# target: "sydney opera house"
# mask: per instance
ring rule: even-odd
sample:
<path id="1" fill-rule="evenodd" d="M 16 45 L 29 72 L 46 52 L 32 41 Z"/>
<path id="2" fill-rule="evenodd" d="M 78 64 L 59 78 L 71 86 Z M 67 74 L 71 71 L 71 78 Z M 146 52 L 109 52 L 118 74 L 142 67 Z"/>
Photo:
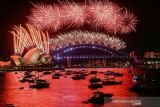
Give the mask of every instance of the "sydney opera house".
<path id="1" fill-rule="evenodd" d="M 41 50 L 36 48 L 34 48 L 30 50 L 22 57 L 17 55 L 14 55 L 10 56 L 11 60 L 11 61 L 7 61 L 7 62 L 2 61 L 0 62 L 0 66 L 6 66 L 11 65 L 11 62 L 12 61 L 15 66 L 16 65 L 37 65 L 38 63 L 43 64 L 50 63 L 51 61 L 51 57 L 49 55 L 43 54 Z"/>

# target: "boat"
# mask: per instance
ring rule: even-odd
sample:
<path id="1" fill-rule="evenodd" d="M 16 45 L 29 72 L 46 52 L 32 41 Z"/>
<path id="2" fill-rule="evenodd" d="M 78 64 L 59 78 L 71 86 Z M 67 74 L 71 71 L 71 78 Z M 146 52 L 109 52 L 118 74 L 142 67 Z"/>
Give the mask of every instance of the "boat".
<path id="1" fill-rule="evenodd" d="M 71 77 L 74 81 L 75 80 L 85 79 L 86 77 L 79 74 L 76 74 Z"/>
<path id="2" fill-rule="evenodd" d="M 30 88 L 42 89 L 43 88 L 48 88 L 50 84 L 48 81 L 44 80 L 36 80 L 35 84 L 31 85 L 30 84 Z"/>
<path id="3" fill-rule="evenodd" d="M 87 71 L 85 70 L 81 70 L 82 73 L 87 73 Z"/>
<path id="4" fill-rule="evenodd" d="M 101 71 L 98 73 L 103 74 L 106 72 Z"/>
<path id="5" fill-rule="evenodd" d="M 23 77 L 25 78 L 33 78 L 31 77 L 36 76 L 34 75 L 28 74 Z"/>
<path id="6" fill-rule="evenodd" d="M 89 80 L 89 82 L 93 82 L 91 83 L 95 82 L 99 82 L 103 81 L 99 78 L 95 77 L 91 77 Z"/>
<path id="7" fill-rule="evenodd" d="M 18 88 L 21 90 L 25 88 L 23 87 Z"/>
<path id="8" fill-rule="evenodd" d="M 97 71 L 91 71 L 90 74 L 97 74 Z"/>
<path id="9" fill-rule="evenodd" d="M 106 75 L 114 75 L 114 72 L 112 71 L 107 71 L 103 74 Z"/>
<path id="10" fill-rule="evenodd" d="M 29 79 L 24 78 L 21 80 L 18 81 L 22 83 L 29 81 L 27 80 Z"/>
<path id="11" fill-rule="evenodd" d="M 54 76 L 53 74 L 52 79 L 59 79 L 61 77 L 59 76 Z"/>
<path id="12" fill-rule="evenodd" d="M 111 97 L 112 99 L 113 94 L 107 93 L 108 94 L 98 91 L 96 92 L 94 92 L 92 96 L 88 98 L 90 99 L 87 100 L 88 103 L 97 104 L 104 104 L 106 102 L 111 102 L 112 101 Z"/>
<path id="13" fill-rule="evenodd" d="M 35 83 L 35 79 L 28 79 L 27 82 L 30 83 Z"/>
<path id="14" fill-rule="evenodd" d="M 62 76 L 64 75 L 58 72 L 56 72 L 52 75 L 55 76 Z"/>
<path id="15" fill-rule="evenodd" d="M 97 83 L 92 83 L 88 85 L 88 88 L 93 89 L 103 88 L 103 84 Z"/>
<path id="16" fill-rule="evenodd" d="M 121 73 L 116 72 L 115 71 L 114 76 L 118 77 L 122 77 L 124 75 Z"/>
<path id="17" fill-rule="evenodd" d="M 67 71 L 66 70 L 65 75 L 71 75 L 73 73 L 68 71 Z"/>
<path id="18" fill-rule="evenodd" d="M 121 85 L 122 83 L 122 81 L 115 81 L 115 78 L 114 77 L 110 78 L 111 77 L 106 77 L 102 82 L 103 85 Z"/>
<path id="19" fill-rule="evenodd" d="M 46 71 L 42 73 L 44 74 L 42 75 L 50 75 L 52 73 L 48 71 Z"/>
<path id="20" fill-rule="evenodd" d="M 84 73 L 82 73 L 81 76 L 88 76 L 88 74 Z"/>

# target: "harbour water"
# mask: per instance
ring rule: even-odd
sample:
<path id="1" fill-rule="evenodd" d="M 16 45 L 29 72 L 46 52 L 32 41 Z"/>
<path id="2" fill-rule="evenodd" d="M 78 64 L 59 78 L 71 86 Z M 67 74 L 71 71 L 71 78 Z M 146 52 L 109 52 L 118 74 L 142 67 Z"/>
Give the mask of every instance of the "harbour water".
<path id="1" fill-rule="evenodd" d="M 32 83 L 20 83 L 19 80 L 23 78 L 22 77 L 24 72 L 18 72 L 18 75 L 14 72 L 6 72 L 4 77 L 0 77 L 1 82 L 0 89 L 0 107 L 2 107 L 6 104 L 12 104 L 16 106 L 14 107 L 98 107 L 112 107 L 131 107 L 131 104 L 127 103 L 119 103 L 117 104 L 113 102 L 106 103 L 103 105 L 84 104 L 82 102 L 88 99 L 92 94 L 94 92 L 97 90 L 92 89 L 88 89 L 89 79 L 92 75 L 87 76 L 86 79 L 82 80 L 73 80 L 68 76 L 63 76 L 59 79 L 52 79 L 52 75 L 43 75 L 42 79 L 46 79 L 47 80 L 51 83 L 49 88 L 39 89 L 30 89 L 28 85 Z M 125 74 L 121 77 L 116 77 L 116 80 L 119 80 L 123 82 L 122 85 L 114 85 L 104 86 L 103 88 L 99 88 L 98 91 L 102 91 L 105 93 L 111 93 L 115 96 L 112 97 L 112 101 L 118 97 L 139 97 L 139 95 L 133 92 L 129 92 L 129 88 L 133 86 L 133 84 L 132 77 L 130 73 L 128 73 L 128 69 L 122 68 L 85 68 L 86 71 L 89 72 L 92 70 L 95 70 L 103 72 L 110 70 L 117 72 L 119 72 Z M 104 78 L 104 74 L 98 73 L 96 76 L 101 78 L 102 79 Z M 74 70 L 74 71 L 79 70 L 74 68 L 70 68 L 70 70 Z M 84 70 L 84 68 L 79 68 L 79 69 L 80 70 Z M 24 87 L 24 89 L 19 89 L 20 87 Z M 34 74 L 38 74 L 35 70 Z"/>

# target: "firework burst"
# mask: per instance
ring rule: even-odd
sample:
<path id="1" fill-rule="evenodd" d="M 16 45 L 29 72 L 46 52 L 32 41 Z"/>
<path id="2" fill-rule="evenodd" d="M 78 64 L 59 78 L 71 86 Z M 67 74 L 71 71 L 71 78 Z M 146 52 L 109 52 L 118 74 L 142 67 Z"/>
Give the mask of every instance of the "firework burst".
<path id="1" fill-rule="evenodd" d="M 98 33 L 86 31 L 85 32 L 81 31 L 73 31 L 68 33 L 62 34 L 60 34 L 55 37 L 50 39 L 50 46 L 51 50 L 57 50 L 55 49 L 60 48 L 71 45 L 84 44 L 95 44 L 100 45 L 107 46 L 111 48 L 113 48 L 117 50 L 124 49 L 126 46 L 125 42 L 124 42 L 118 38 L 116 37 L 111 37 L 108 35 L 102 33 Z"/>
<path id="2" fill-rule="evenodd" d="M 106 1 L 108 2 L 94 2 L 89 5 L 89 11 L 91 12 L 93 20 L 92 24 L 96 27 L 94 28 L 103 28 L 109 32 L 114 33 L 116 33 L 120 23 L 118 22 L 121 20 L 119 20 L 121 16 L 119 13 L 120 13 L 121 9 L 119 6 L 113 3 Z"/>
<path id="3" fill-rule="evenodd" d="M 79 27 L 83 26 L 84 23 L 86 19 L 85 11 L 85 7 L 86 6 L 75 3 L 71 3 L 73 4 L 64 4 L 63 7 L 64 12 L 63 10 L 63 16 L 61 17 L 64 17 L 65 23 L 66 24 L 68 24 L 70 26 Z"/>
<path id="4" fill-rule="evenodd" d="M 45 53 L 49 54 L 49 38 L 48 33 L 43 33 L 42 31 L 38 30 L 34 27 L 30 25 L 26 25 L 27 29 L 23 28 L 25 27 L 19 26 L 15 26 L 13 27 L 13 31 L 10 32 L 13 34 L 14 38 L 14 48 L 15 54 L 19 54 L 22 55 L 24 51 L 25 48 L 30 49 L 28 48 L 37 47 L 35 48 L 40 49 Z"/>
<path id="5" fill-rule="evenodd" d="M 32 13 L 29 17 L 29 23 L 32 24 L 37 27 L 42 29 L 43 30 L 50 30 L 54 32 L 58 30 L 63 28 L 65 26 L 69 27 L 72 26 L 76 28 L 82 27 L 85 23 L 89 24 L 90 27 L 96 29 L 100 29 L 102 28 L 109 33 L 113 34 L 120 33 L 128 33 L 132 31 L 135 31 L 136 23 L 137 25 L 137 20 L 133 13 L 132 13 L 127 10 L 123 11 L 123 6 L 122 8 L 120 7 L 116 4 L 108 1 L 105 2 L 99 1 L 95 2 L 91 2 L 87 4 L 80 4 L 72 2 L 73 3 L 67 2 L 69 3 L 64 3 L 52 5 L 46 5 L 42 4 L 34 5 L 34 6 L 31 11 Z"/>
<path id="6" fill-rule="evenodd" d="M 69 27 L 68 28 L 72 26 L 76 28 L 82 27 L 85 23 L 89 24 L 90 27 L 94 29 L 99 29 L 103 28 L 105 30 L 109 33 L 115 34 L 118 33 L 123 33 L 121 34 L 132 32 L 130 31 L 135 31 L 136 23 L 137 25 L 137 20 L 133 13 L 130 12 L 126 9 L 120 7 L 116 4 L 108 1 L 105 2 L 99 1 L 95 2 L 91 2 L 87 4 L 80 4 L 72 2 L 50 5 L 39 4 L 34 6 L 31 11 L 32 11 L 32 13 L 29 17 L 29 23 L 43 30 L 50 30 L 55 32 L 56 31 L 63 28 L 65 26 Z"/>
<path id="7" fill-rule="evenodd" d="M 125 9 L 126 10 L 122 13 L 123 15 L 123 17 L 121 17 L 121 21 L 120 32 L 123 33 L 129 33 L 133 31 L 136 31 L 135 27 L 136 28 L 137 21 L 138 21 L 136 17 L 135 17 L 133 13 L 130 12 Z"/>
<path id="8" fill-rule="evenodd" d="M 61 10 L 62 11 L 59 7 L 60 6 L 55 5 L 51 6 L 53 5 L 37 4 L 39 5 L 34 5 L 34 8 L 32 9 L 32 13 L 30 17 L 29 18 L 29 24 L 30 24 L 38 28 L 45 30 L 57 31 L 58 30 L 63 26 L 63 19 L 61 14 L 62 14 Z"/>

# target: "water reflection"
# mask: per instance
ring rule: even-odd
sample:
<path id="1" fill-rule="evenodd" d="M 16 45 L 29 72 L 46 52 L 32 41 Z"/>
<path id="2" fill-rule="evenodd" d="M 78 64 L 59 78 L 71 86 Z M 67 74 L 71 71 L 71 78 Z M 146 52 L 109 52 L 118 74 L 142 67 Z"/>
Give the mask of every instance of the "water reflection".
<path id="1" fill-rule="evenodd" d="M 0 91 L 0 104 L 13 104 L 17 107 L 76 107 L 94 107 L 94 105 L 90 104 L 83 104 L 82 101 L 87 100 L 89 96 L 91 96 L 94 91 L 95 93 L 95 90 L 91 89 L 88 88 L 89 80 L 90 76 L 89 76 L 84 80 L 72 80 L 69 76 L 65 77 L 64 76 L 59 79 L 52 79 L 52 75 L 45 75 L 41 78 L 47 79 L 50 83 L 51 82 L 50 88 L 40 89 L 32 89 L 28 87 L 29 83 L 20 83 L 19 80 L 21 79 L 24 72 L 23 72 L 16 74 L 13 72 L 7 72 L 6 74 L 5 72 L 5 77 L 0 77 L 1 82 Z M 117 71 L 124 74 L 124 76 L 122 77 L 116 77 L 117 82 L 118 81 L 123 81 L 122 85 L 114 85 L 104 86 L 103 88 L 97 89 L 101 91 L 102 91 L 106 93 L 113 93 L 114 95 L 112 99 L 119 97 L 134 97 L 139 96 L 135 93 L 127 91 L 133 84 L 131 76 L 128 72 L 128 70 L 123 68 L 115 68 L 117 69 L 109 68 L 99 68 L 95 70 L 105 72 L 103 71 L 112 70 Z M 131 105 L 125 104 L 119 104 L 113 103 L 109 103 L 107 104 L 101 105 L 101 107 L 110 106 L 120 107 L 125 105 L 125 107 Z M 105 78 L 103 74 L 97 73 L 99 74 L 96 75 L 102 79 Z M 96 69 L 89 69 L 85 69 L 89 72 Z M 24 89 L 20 90 L 19 87 L 24 87 Z M 72 70 L 78 70 L 76 69 L 69 69 Z M 37 74 L 37 71 L 33 73 Z M 81 70 L 83 69 L 78 69 Z"/>

